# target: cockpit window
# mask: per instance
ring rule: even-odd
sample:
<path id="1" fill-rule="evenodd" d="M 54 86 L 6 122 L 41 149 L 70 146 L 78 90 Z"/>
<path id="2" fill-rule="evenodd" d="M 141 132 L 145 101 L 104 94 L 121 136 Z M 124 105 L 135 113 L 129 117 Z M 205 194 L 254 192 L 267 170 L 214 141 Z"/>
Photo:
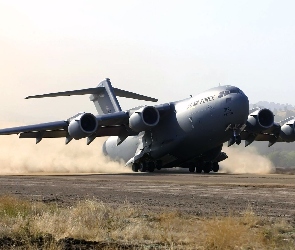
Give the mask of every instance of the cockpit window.
<path id="1" fill-rule="evenodd" d="M 229 93 L 239 93 L 239 89 L 233 89 L 229 91 L 231 92 Z"/>
<path id="2" fill-rule="evenodd" d="M 220 98 L 229 94 L 230 94 L 230 91 L 228 90 L 224 91 L 223 91 L 219 93 L 218 98 Z"/>

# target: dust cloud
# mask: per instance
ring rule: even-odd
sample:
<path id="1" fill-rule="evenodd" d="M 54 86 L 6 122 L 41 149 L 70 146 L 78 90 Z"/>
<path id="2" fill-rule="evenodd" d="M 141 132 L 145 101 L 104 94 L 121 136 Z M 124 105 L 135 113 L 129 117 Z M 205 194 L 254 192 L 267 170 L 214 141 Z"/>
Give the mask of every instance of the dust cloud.
<path id="1" fill-rule="evenodd" d="M 0 175 L 11 174 L 41 174 L 92 173 L 121 173 L 132 172 L 130 168 L 126 167 L 122 164 L 108 160 L 103 154 L 101 149 L 102 145 L 106 138 L 96 138 L 90 145 L 86 146 L 86 139 L 82 139 L 78 141 L 73 140 L 67 145 L 65 145 L 65 138 L 43 139 L 39 144 L 35 144 L 35 139 L 19 139 L 17 135 L 11 135 L 7 136 L 0 136 Z M 0 128 L 15 126 L 15 124 L 0 123 Z"/>
<path id="2" fill-rule="evenodd" d="M 230 157 L 220 163 L 220 172 L 227 173 L 232 173 L 236 174 L 241 173 L 249 173 L 264 174 L 275 173 L 275 168 L 271 161 L 266 157 L 261 155 L 260 156 L 255 147 L 250 147 L 232 146 L 230 147 L 224 146 L 223 151 Z"/>
<path id="3" fill-rule="evenodd" d="M 35 139 L 19 139 L 17 135 L 11 135 L 7 136 L 0 136 L 0 175 L 11 174 L 60 174 L 91 173 L 127 173 L 133 171 L 129 168 L 124 166 L 124 164 L 110 161 L 101 151 L 102 145 L 106 138 L 96 138 L 90 145 L 86 146 L 86 139 L 76 140 L 71 141 L 68 145 L 65 145 L 65 138 L 43 139 L 39 144 L 35 144 Z M 220 172 L 227 173 L 249 173 L 266 174 L 275 172 L 275 168 L 269 159 L 259 154 L 254 147 L 249 147 L 245 148 L 240 146 L 233 146 L 229 148 L 224 146 L 223 151 L 228 154 L 229 158 L 220 163 Z M 15 124 L 0 122 L 0 128 L 19 126 L 19 124 Z"/>

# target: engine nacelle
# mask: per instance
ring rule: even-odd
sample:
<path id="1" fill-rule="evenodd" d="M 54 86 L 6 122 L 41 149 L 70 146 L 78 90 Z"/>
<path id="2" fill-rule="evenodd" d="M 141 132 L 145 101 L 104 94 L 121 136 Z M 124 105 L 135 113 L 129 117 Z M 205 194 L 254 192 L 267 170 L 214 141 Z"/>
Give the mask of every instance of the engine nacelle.
<path id="1" fill-rule="evenodd" d="M 272 127 L 274 123 L 274 116 L 271 110 L 267 109 L 261 109 L 255 111 L 248 116 L 247 125 L 247 130 L 251 132 L 259 132 L 264 131 Z"/>
<path id="2" fill-rule="evenodd" d="M 84 114 L 80 114 L 75 117 L 71 118 L 68 128 L 68 132 L 71 137 L 77 140 L 84 138 L 92 134 L 96 131 L 98 127 L 98 123 L 94 115 L 90 113 L 82 113 Z"/>
<path id="3" fill-rule="evenodd" d="M 130 116 L 129 121 L 129 126 L 133 131 L 138 132 L 144 131 L 156 126 L 159 122 L 160 116 L 158 111 L 155 107 L 151 106 L 146 106 L 136 111 Z"/>
<path id="4" fill-rule="evenodd" d="M 295 140 L 295 119 L 293 119 L 287 122 L 281 127 L 280 136 L 284 141 L 289 142 L 294 142 Z"/>

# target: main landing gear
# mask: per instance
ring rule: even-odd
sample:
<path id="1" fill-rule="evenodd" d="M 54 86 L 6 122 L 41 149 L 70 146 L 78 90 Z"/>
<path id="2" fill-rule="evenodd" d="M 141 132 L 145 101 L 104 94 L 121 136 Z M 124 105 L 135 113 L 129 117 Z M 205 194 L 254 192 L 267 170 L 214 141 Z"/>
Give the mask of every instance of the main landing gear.
<path id="1" fill-rule="evenodd" d="M 216 172 L 220 171 L 219 170 L 219 166 L 218 162 L 201 162 L 203 163 L 193 164 L 189 167 L 189 172 L 193 172 L 200 173 L 204 172 L 205 173 L 210 173 L 211 171 Z"/>
<path id="2" fill-rule="evenodd" d="M 154 172 L 155 168 L 156 169 L 160 170 L 161 168 L 161 167 L 160 163 L 152 161 L 144 162 L 145 161 L 138 163 L 133 163 L 132 166 L 132 171 L 135 172 Z"/>

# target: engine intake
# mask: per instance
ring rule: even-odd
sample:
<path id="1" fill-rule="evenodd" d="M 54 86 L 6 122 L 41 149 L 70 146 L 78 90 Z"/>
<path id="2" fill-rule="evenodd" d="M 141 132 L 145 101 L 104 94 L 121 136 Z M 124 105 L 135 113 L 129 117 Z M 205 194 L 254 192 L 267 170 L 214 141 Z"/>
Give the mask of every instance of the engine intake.
<path id="1" fill-rule="evenodd" d="M 68 128 L 68 132 L 71 137 L 77 140 L 84 138 L 96 132 L 98 125 L 98 123 L 94 115 L 90 113 L 82 113 L 84 114 L 79 114 L 76 116 L 70 119 L 70 122 Z"/>
<path id="2" fill-rule="evenodd" d="M 261 109 L 256 111 L 255 111 L 248 116 L 247 125 L 247 130 L 251 132 L 259 132 L 264 131 L 272 127 L 274 123 L 274 116 L 271 110 L 267 109 Z"/>
<path id="3" fill-rule="evenodd" d="M 289 142 L 294 142 L 295 140 L 295 119 L 292 119 L 284 124 L 281 128 L 280 136 L 284 141 Z"/>
<path id="4" fill-rule="evenodd" d="M 151 106 L 146 106 L 136 111 L 130 116 L 129 121 L 129 126 L 133 131 L 138 132 L 144 131 L 156 126 L 159 122 L 160 116 L 158 111 L 155 107 Z"/>

